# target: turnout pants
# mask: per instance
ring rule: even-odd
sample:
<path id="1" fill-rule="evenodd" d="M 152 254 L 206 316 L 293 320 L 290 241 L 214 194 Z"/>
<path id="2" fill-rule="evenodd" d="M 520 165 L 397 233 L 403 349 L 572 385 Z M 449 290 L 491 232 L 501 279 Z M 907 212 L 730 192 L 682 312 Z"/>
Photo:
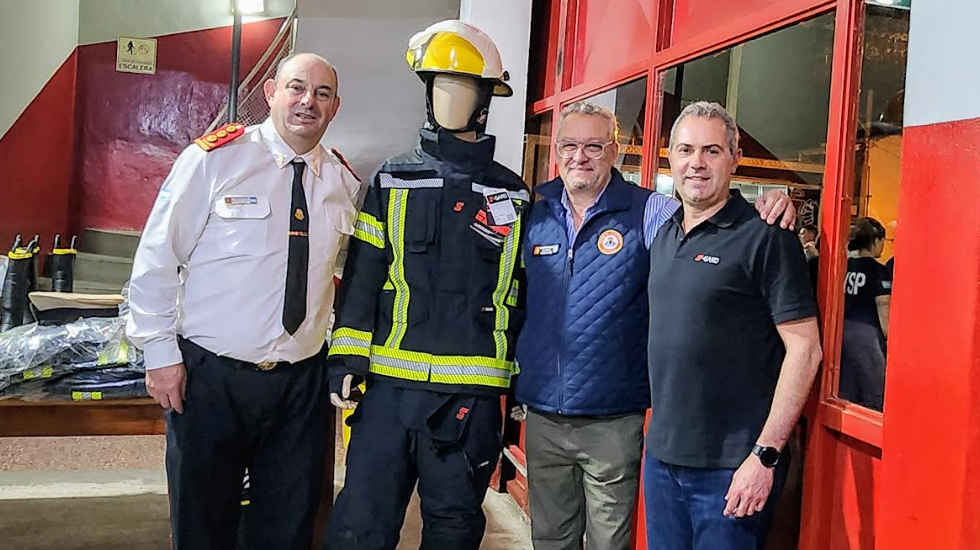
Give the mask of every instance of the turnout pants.
<path id="1" fill-rule="evenodd" d="M 382 377 L 372 377 L 364 397 L 349 421 L 352 429 L 347 458 L 346 480 L 329 521 L 325 550 L 395 550 L 407 505 L 417 480 L 423 526 L 420 548 L 424 550 L 477 550 L 484 534 L 486 520 L 482 510 L 482 503 L 501 450 L 500 432 L 502 420 L 499 397 L 445 394 L 423 390 L 402 388 Z"/>
<path id="2" fill-rule="evenodd" d="M 235 550 L 240 520 L 246 549 L 308 550 L 312 542 L 313 520 L 320 500 L 326 432 L 325 375 L 321 353 L 295 364 L 282 365 L 270 371 L 260 371 L 250 364 L 214 354 L 184 339 L 179 342 L 188 374 L 183 415 L 170 410 L 166 413 L 167 437 L 166 459 L 174 550 Z M 244 468 L 249 470 L 251 504 L 243 509 L 240 503 Z"/>

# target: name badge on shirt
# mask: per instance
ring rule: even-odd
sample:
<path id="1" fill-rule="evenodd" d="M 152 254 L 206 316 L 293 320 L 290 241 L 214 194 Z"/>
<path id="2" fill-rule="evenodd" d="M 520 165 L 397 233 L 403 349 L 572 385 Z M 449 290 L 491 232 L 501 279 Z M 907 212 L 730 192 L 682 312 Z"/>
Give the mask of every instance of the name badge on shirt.
<path id="1" fill-rule="evenodd" d="M 243 195 L 225 195 L 220 197 L 215 201 L 214 208 L 216 214 L 222 218 L 231 219 L 259 219 L 264 218 L 269 214 L 270 210 L 268 198 L 263 196 Z"/>
<path id="2" fill-rule="evenodd" d="M 491 218 L 492 225 L 508 225 L 514 223 L 517 219 L 517 214 L 513 203 L 506 190 L 495 190 L 485 189 L 484 195 L 489 213 Z"/>
<path id="3" fill-rule="evenodd" d="M 548 245 L 535 245 L 532 250 L 532 256 L 545 256 L 552 255 L 556 254 L 559 250 L 559 244 L 552 244 Z"/>

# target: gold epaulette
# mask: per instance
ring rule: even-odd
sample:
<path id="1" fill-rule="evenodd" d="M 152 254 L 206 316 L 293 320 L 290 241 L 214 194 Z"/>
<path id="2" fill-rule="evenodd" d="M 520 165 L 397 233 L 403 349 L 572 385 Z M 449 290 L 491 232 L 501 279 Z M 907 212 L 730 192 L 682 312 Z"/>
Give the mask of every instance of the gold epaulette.
<path id="1" fill-rule="evenodd" d="M 204 135 L 194 140 L 195 143 L 205 151 L 210 151 L 230 142 L 244 134 L 245 126 L 239 123 L 229 123 L 219 127 L 215 130 Z"/>
<path id="2" fill-rule="evenodd" d="M 353 176 L 358 182 L 362 181 L 361 179 L 351 166 L 344 156 L 335 148 L 331 148 L 330 151 L 342 164 Z"/>

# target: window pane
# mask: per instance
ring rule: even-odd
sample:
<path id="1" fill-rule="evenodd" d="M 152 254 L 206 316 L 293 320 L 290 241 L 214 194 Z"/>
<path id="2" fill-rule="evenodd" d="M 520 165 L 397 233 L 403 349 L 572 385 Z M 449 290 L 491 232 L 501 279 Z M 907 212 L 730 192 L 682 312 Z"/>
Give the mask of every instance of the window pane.
<path id="1" fill-rule="evenodd" d="M 606 107 L 616 115 L 620 128 L 619 142 L 620 146 L 620 153 L 614 166 L 621 171 L 625 180 L 638 185 L 641 185 L 641 160 L 645 115 L 645 106 L 647 78 L 643 77 L 612 89 L 587 98 L 586 101 Z"/>
<path id="2" fill-rule="evenodd" d="M 552 112 L 549 111 L 538 115 L 529 117 L 526 122 L 524 157 L 522 176 L 529 189 L 533 189 L 537 183 L 542 183 L 548 180 L 550 145 L 551 140 Z"/>
<path id="3" fill-rule="evenodd" d="M 720 103 L 734 116 L 739 128 L 743 158 L 731 183 L 750 201 L 770 189 L 780 189 L 790 194 L 800 214 L 801 224 L 816 224 L 824 175 L 834 23 L 834 13 L 828 13 L 750 41 L 672 68 L 663 73 L 663 111 L 659 142 L 658 168 L 653 184 L 660 193 L 674 193 L 666 156 L 671 126 L 682 109 L 694 101 L 705 100 Z"/>
<path id="4" fill-rule="evenodd" d="M 894 261 L 893 247 L 897 225 L 898 199 L 901 176 L 901 148 L 910 2 L 869 2 L 865 6 L 865 22 L 856 143 L 851 232 L 844 288 L 845 304 L 838 397 L 877 410 L 882 410 L 892 274 Z"/>
<path id="5" fill-rule="evenodd" d="M 558 17 L 559 8 L 557 0 L 535 1 L 532 9 L 530 47 L 528 78 L 528 101 L 533 102 L 554 94 L 555 80 L 555 67 L 557 55 L 558 39 L 551 34 L 552 20 Z"/>

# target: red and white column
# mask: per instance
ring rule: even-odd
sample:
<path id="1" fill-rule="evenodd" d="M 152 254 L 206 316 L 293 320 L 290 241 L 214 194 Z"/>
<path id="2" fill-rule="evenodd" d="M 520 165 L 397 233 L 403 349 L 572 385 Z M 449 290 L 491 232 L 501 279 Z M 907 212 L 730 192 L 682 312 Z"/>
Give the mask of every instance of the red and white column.
<path id="1" fill-rule="evenodd" d="M 976 21 L 980 20 L 980 4 L 974 0 L 949 0 L 942 2 L 916 1 L 912 7 L 905 103 L 901 190 L 887 368 L 881 486 L 876 515 L 877 549 L 936 548 L 959 550 L 980 548 L 980 69 L 975 57 L 980 45 Z"/>

